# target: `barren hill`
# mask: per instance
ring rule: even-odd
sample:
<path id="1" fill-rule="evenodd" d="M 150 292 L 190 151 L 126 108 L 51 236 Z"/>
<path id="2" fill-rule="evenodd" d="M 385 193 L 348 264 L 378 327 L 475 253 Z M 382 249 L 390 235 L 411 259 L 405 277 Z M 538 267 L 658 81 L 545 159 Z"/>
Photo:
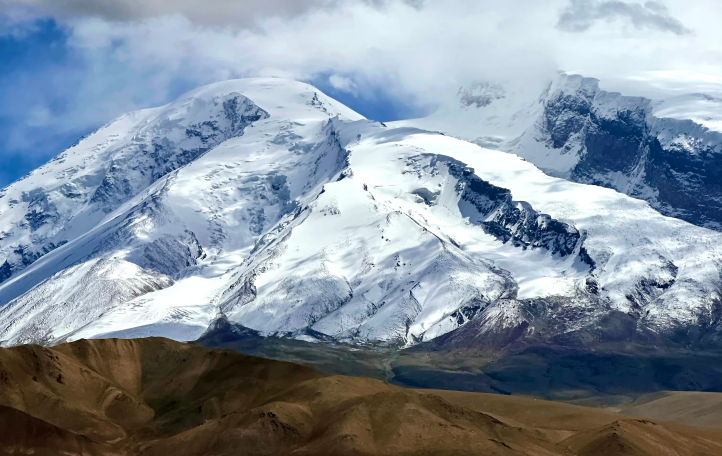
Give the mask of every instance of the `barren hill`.
<path id="1" fill-rule="evenodd" d="M 29 345 L 0 350 L 0 451 L 4 454 L 145 455 L 326 454 L 408 455 L 413 454 L 580 455 L 609 440 L 627 442 L 637 454 L 654 454 L 649 442 L 672 440 L 685 443 L 669 449 L 673 455 L 714 455 L 722 452 L 722 437 L 714 431 L 637 421 L 604 411 L 528 398 L 405 389 L 372 379 L 322 374 L 312 368 L 156 338 L 129 340 L 83 340 L 51 348 Z M 533 423 L 517 413 L 521 404 L 536 417 Z M 589 419 L 569 420 L 566 410 L 571 408 Z"/>

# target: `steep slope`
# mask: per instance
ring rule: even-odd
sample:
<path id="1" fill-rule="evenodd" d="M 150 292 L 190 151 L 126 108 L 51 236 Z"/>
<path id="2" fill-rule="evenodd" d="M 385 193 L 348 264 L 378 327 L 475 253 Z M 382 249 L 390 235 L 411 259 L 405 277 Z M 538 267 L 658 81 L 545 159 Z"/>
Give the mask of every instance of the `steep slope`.
<path id="1" fill-rule="evenodd" d="M 222 83 L 192 91 L 135 128 L 152 137 L 149 141 L 165 144 L 163 157 L 158 156 L 157 147 L 148 152 L 136 144 L 139 134 L 133 128 L 112 152 L 129 157 L 135 165 L 115 168 L 115 173 L 128 173 L 106 181 L 131 183 L 124 204 L 112 185 L 100 187 L 105 203 L 99 206 L 95 196 L 88 196 L 88 202 L 79 201 L 76 209 L 81 213 L 66 222 L 66 227 L 85 224 L 74 239 L 5 281 L 0 288 L 0 303 L 7 303 L 46 280 L 55 282 L 69 275 L 59 273 L 67 268 L 103 258 L 130 262 L 142 269 L 143 274 L 167 276 L 161 282 L 166 286 L 184 275 L 220 277 L 225 269 L 241 260 L 244 250 L 249 250 L 257 238 L 280 218 L 293 212 L 300 193 L 307 191 L 313 194 L 313 179 L 324 180 L 323 172 L 336 172 L 338 151 L 323 132 L 323 120 L 339 114 L 355 119 L 361 116 L 316 92 L 312 87 L 291 81 L 275 80 L 245 80 Z M 215 314 L 209 294 L 222 284 L 190 286 L 201 304 L 199 309 L 188 303 L 178 303 L 172 296 L 170 308 L 152 308 L 155 317 L 174 321 L 195 320 L 196 332 L 204 330 Z M 243 128 L 264 119 L 244 115 L 250 108 L 254 113 L 260 109 L 239 92 L 250 94 L 267 108 L 261 117 L 275 116 L 267 121 L 266 128 L 231 148 L 214 148 L 214 156 L 207 156 L 209 148 L 230 135 L 245 139 Z M 46 185 L 37 192 L 51 194 L 63 183 L 64 174 L 56 174 L 47 184 L 30 177 L 7 188 L 5 194 L 22 193 L 23 186 Z M 19 206 L 2 214 L 2 220 L 12 227 L 13 234 L 2 242 L 12 249 L 16 231 L 22 235 L 25 225 L 14 220 L 25 209 Z M 291 197 L 284 170 L 295 170 L 301 179 L 311 179 L 299 183 Z M 234 252 L 206 275 L 207 260 L 228 250 Z M 33 323 L 13 318 L 3 332 L 5 339 L 19 325 Z M 95 224 L 85 215 L 106 210 L 111 212 Z M 185 174 L 177 173 L 200 156 L 207 159 Z M 129 312 L 143 307 L 144 299 L 140 297 L 138 303 L 121 309 Z M 52 225 L 55 230 L 67 231 L 60 216 Z M 189 152 L 186 143 L 208 145 Z M 151 158 L 165 167 L 158 172 L 153 161 L 148 165 Z M 74 152 L 94 156 L 92 151 L 83 149 Z M 169 168 L 177 168 L 160 177 L 154 176 Z M 158 289 L 149 286 L 136 296 Z M 131 316 L 134 328 L 141 321 Z M 68 301 L 64 307 L 74 307 L 76 302 Z M 71 296 L 61 295 L 58 299 L 67 301 Z M 324 162 L 330 147 L 333 155 Z M 45 166 L 57 167 L 57 160 Z M 83 325 L 75 325 L 70 331 L 80 329 Z M 41 246 L 43 239 L 37 238 L 36 244 Z M 205 190 L 207 199 L 199 199 Z M 208 135 L 198 132 L 208 128 Z M 309 177 L 315 168 L 318 175 Z"/>
<path id="2" fill-rule="evenodd" d="M 273 79 L 226 81 L 193 91 L 120 139 L 118 153 L 140 164 L 112 169 L 100 195 L 78 205 L 78 215 L 65 223 L 71 227 L 105 207 L 110 211 L 103 219 L 0 284 L 0 339 L 5 346 L 30 341 L 49 343 L 86 337 L 136 337 L 159 335 L 185 340 L 197 339 L 218 315 L 267 335 L 407 346 L 433 339 L 468 324 L 474 336 L 503 346 L 512 338 L 594 332 L 611 315 L 625 315 L 622 338 L 651 333 L 686 344 L 715 345 L 721 342 L 722 234 L 660 215 L 645 203 L 611 190 L 550 177 L 520 157 L 435 133 L 371 122 L 302 83 Z M 162 159 L 135 145 L 140 131 L 166 139 Z M 26 229 L 11 210 L 1 219 L 20 234 Z M 30 177 L 6 189 L 9 194 L 33 183 Z M 53 190 L 63 181 L 57 177 L 44 185 Z M 61 218 L 52 227 L 64 230 Z"/>
<path id="3" fill-rule="evenodd" d="M 654 101 L 646 98 L 626 96 L 600 89 L 598 79 L 563 74 L 544 88 L 526 87 L 522 89 L 481 82 L 461 89 L 455 101 L 428 118 L 397 123 L 442 131 L 480 144 L 518 154 L 551 175 L 562 177 L 578 182 L 608 187 L 645 201 L 665 215 L 676 217 L 711 229 L 722 230 L 722 123 L 722 100 L 706 94 L 690 94 Z"/>
<path id="4" fill-rule="evenodd" d="M 241 135 L 248 125 L 269 115 L 238 93 L 228 92 L 219 94 L 198 92 L 192 93 L 165 107 L 132 113 L 122 117 L 81 141 L 51 161 L 0 192 L 1 236 L 3 242 L 0 254 L 4 259 L 0 281 L 5 281 L 50 251 L 83 234 L 120 206 L 166 174 L 187 164 L 226 139 Z"/>
<path id="5" fill-rule="evenodd" d="M 117 258 L 92 259 L 91 260 L 68 268 L 54 275 L 16 300 L 12 305 L 0 309 L 0 317 L 5 323 L 4 332 L 15 332 L 15 340 L 20 343 L 27 341 L 42 342 L 53 342 L 58 334 L 70 334 L 77 329 L 94 322 L 107 311 L 138 296 L 171 286 L 174 282 L 170 277 L 144 270 L 137 265 Z"/>
<path id="6" fill-rule="evenodd" d="M 98 456 L 103 455 L 118 455 L 122 454 L 110 445 L 96 442 L 82 435 L 77 434 L 34 417 L 16 409 L 0 405 L 0 450 L 5 454 L 31 454 L 41 456 L 53 456 L 58 454 Z"/>

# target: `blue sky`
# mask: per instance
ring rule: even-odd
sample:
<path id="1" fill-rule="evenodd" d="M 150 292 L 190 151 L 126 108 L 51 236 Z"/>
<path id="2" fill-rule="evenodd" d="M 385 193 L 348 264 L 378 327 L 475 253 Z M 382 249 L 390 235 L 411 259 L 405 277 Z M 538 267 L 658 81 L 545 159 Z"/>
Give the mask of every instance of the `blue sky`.
<path id="1" fill-rule="evenodd" d="M 16 179 L 43 162 L 55 152 L 73 142 L 73 137 L 83 133 L 79 131 L 65 133 L 32 128 L 32 114 L 36 106 L 43 105 L 61 114 L 67 107 L 67 100 L 63 94 L 52 87 L 47 78 L 58 66 L 72 65 L 73 56 L 69 55 L 63 44 L 66 38 L 64 33 L 53 20 L 36 21 L 33 28 L 25 33 L 16 34 L 10 33 L 0 37 L 0 137 L 4 139 L 0 144 L 0 187 Z"/>
<path id="2" fill-rule="evenodd" d="M 51 17 L 45 17 L 19 24 L 0 36 L 0 139 L 0 188 L 6 186 L 44 163 L 87 134 L 128 110 L 164 104 L 198 85 L 196 78 L 184 78 L 182 71 L 166 80 L 161 93 L 154 89 L 156 82 L 152 67 L 148 70 L 145 78 L 136 74 L 128 75 L 135 69 L 122 68 L 122 63 L 112 58 L 99 62 L 95 56 L 91 62 L 84 53 L 79 52 L 68 42 L 71 38 L 70 31 Z M 385 121 L 421 115 L 428 110 L 388 94 L 381 87 L 369 87 L 364 92 L 364 97 L 334 87 L 328 80 L 328 74 L 323 73 L 307 80 L 329 95 L 344 103 L 369 118 Z M 101 96 L 105 91 L 126 94 L 128 103 L 118 103 L 117 97 L 104 101 L 102 96 L 94 97 L 99 91 Z M 112 80 L 107 81 L 109 74 L 116 74 Z M 113 46 L 118 47 L 123 45 L 119 42 Z"/>

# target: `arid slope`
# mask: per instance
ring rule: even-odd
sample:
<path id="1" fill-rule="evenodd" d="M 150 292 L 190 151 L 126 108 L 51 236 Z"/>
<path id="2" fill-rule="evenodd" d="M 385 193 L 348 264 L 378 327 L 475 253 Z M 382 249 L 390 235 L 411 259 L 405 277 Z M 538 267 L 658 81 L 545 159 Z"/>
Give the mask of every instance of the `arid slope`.
<path id="1" fill-rule="evenodd" d="M 321 374 L 312 368 L 156 338 L 129 340 L 84 340 L 51 348 L 30 345 L 0 350 L 0 454 L 71 455 L 267 455 L 288 454 L 311 455 L 446 455 L 469 454 L 502 455 L 585 455 L 620 442 L 629 455 L 653 454 L 654 442 L 684 442 L 684 447 L 669 445 L 670 455 L 714 455 L 722 453 L 722 437 L 719 432 L 641 421 L 593 409 L 525 398 L 471 393 L 412 390 L 365 378 Z M 570 420 L 569 410 L 579 416 Z"/>

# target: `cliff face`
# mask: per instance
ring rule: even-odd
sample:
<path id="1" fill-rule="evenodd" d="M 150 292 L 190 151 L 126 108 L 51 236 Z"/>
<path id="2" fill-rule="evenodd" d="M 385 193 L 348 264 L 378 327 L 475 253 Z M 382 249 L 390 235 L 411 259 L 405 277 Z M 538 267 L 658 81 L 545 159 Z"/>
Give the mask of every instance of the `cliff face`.
<path id="1" fill-rule="evenodd" d="M 578 75 L 561 74 L 543 86 L 537 86 L 531 81 L 521 83 L 479 82 L 463 87 L 430 117 L 395 122 L 394 126 L 412 126 L 445 133 L 477 144 L 483 147 L 517 154 L 551 175 L 582 183 L 606 187 L 645 201 L 661 213 L 718 231 L 722 230 L 722 98 L 700 93 L 693 93 L 655 100 L 602 90 L 599 80 Z"/>
<path id="2" fill-rule="evenodd" d="M 522 140 L 516 152 L 553 174 L 561 175 L 574 181 L 607 187 L 644 200 L 665 215 L 676 217 L 707 228 L 722 230 L 722 133 L 712 130 L 691 120 L 657 117 L 665 113 L 660 109 L 667 102 L 655 103 L 645 98 L 624 96 L 599 89 L 599 80 L 577 76 L 563 76 L 558 84 L 549 91 L 543 106 L 542 114 L 531 132 L 527 132 L 538 144 L 533 146 L 528 140 Z M 553 158 L 564 155 L 571 156 L 567 166 L 554 165 Z M 691 95 L 701 102 L 722 102 L 703 95 Z"/>
<path id="3" fill-rule="evenodd" d="M 483 180 L 474 174 L 474 169 L 448 157 L 439 157 L 439 161 L 446 164 L 450 175 L 459 180 L 456 186 L 462 200 L 472 205 L 479 213 L 481 225 L 485 231 L 505 243 L 510 241 L 515 247 L 530 248 L 543 248 L 562 257 L 573 254 L 577 247 L 581 247 L 582 234 L 571 224 L 556 220 L 533 209 L 529 203 L 513 201 L 511 192 L 507 189 L 498 187 Z"/>

